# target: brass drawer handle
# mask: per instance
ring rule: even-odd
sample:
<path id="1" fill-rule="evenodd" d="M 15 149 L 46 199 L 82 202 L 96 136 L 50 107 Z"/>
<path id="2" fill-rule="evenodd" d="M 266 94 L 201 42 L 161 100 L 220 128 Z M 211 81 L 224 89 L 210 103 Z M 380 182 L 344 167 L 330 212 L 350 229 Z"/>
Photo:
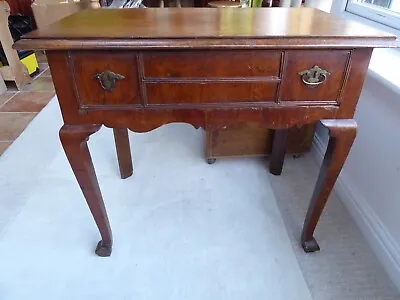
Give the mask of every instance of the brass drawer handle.
<path id="1" fill-rule="evenodd" d="M 101 73 L 94 75 L 93 78 L 99 81 L 102 88 L 108 92 L 112 92 L 115 87 L 116 82 L 125 78 L 126 77 L 120 74 L 116 73 L 115 73 L 109 70 L 106 70 Z"/>
<path id="2" fill-rule="evenodd" d="M 326 81 L 328 76 L 332 74 L 316 65 L 313 68 L 299 72 L 298 74 L 300 75 L 303 82 L 307 87 L 311 88 L 315 88 L 322 84 Z"/>

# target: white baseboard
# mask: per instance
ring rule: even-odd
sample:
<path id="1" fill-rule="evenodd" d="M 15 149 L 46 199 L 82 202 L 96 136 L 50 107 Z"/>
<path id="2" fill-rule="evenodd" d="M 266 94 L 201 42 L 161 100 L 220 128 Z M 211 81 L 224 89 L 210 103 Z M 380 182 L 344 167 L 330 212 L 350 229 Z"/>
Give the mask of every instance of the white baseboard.
<path id="1" fill-rule="evenodd" d="M 346 174 L 345 169 L 341 172 L 335 186 L 335 191 L 338 195 L 361 231 L 365 238 L 385 269 L 389 276 L 400 291 L 400 248 L 390 233 L 386 229 L 378 217 L 368 204 L 366 200 L 360 195 L 350 179 Z M 318 163 L 322 163 L 326 146 L 318 135 L 315 135 L 313 142 L 312 153 Z"/>

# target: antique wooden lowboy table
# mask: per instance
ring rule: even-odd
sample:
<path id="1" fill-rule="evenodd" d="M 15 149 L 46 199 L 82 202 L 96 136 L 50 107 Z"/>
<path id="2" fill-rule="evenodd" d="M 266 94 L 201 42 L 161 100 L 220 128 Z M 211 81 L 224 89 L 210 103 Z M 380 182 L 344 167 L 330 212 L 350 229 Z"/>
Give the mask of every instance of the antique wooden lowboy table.
<path id="1" fill-rule="evenodd" d="M 87 144 L 88 137 L 99 130 L 102 125 L 113 128 L 114 132 L 121 177 L 125 178 L 133 174 L 127 128 L 137 132 L 147 132 L 170 122 L 183 122 L 207 129 L 219 128 L 238 122 L 254 122 L 275 130 L 270 167 L 272 174 L 280 174 L 284 158 L 287 129 L 295 125 L 312 123 L 318 121 L 329 130 L 330 140 L 306 217 L 301 237 L 302 246 L 308 253 L 320 249 L 314 238 L 313 233 L 332 188 L 348 154 L 356 134 L 357 126 L 353 116 L 374 47 L 396 47 L 395 37 L 350 21 L 343 20 L 314 9 L 261 8 L 257 9 L 215 9 L 211 8 L 163 9 L 151 9 L 87 10 L 68 17 L 48 27 L 31 33 L 14 45 L 18 49 L 45 49 L 64 121 L 59 135 L 65 152 L 102 237 L 95 251 L 99 256 L 110 256 L 112 248 L 112 236 L 109 222 Z"/>

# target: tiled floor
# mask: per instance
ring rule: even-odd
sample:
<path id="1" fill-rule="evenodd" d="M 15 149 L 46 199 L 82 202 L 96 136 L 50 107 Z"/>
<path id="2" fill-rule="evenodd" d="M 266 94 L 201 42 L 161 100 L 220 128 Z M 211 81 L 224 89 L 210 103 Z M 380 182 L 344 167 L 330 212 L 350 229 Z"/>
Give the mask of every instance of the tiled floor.
<path id="1" fill-rule="evenodd" d="M 0 155 L 4 153 L 9 146 L 20 135 L 33 119 L 47 104 L 51 100 L 55 94 L 54 87 L 45 55 L 41 52 L 37 52 L 36 54 L 39 65 L 39 73 L 36 75 L 31 83 L 23 87 L 21 91 L 18 91 L 13 83 L 7 81 L 8 91 L 0 95 Z"/>

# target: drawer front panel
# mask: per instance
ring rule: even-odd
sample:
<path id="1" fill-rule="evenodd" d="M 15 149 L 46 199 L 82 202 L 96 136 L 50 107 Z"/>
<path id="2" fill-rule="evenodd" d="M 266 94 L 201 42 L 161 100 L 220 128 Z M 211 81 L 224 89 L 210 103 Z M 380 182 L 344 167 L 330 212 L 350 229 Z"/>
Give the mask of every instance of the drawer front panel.
<path id="1" fill-rule="evenodd" d="M 287 51 L 285 55 L 285 67 L 283 73 L 280 101 L 337 101 L 344 83 L 346 70 L 350 54 L 350 51 L 316 51 Z"/>
<path id="2" fill-rule="evenodd" d="M 72 67 L 74 68 L 75 80 L 78 95 L 82 105 L 88 106 L 109 105 L 140 104 L 140 93 L 138 75 L 136 54 L 134 52 L 113 54 L 110 52 L 102 51 L 100 52 L 83 52 L 71 53 L 71 57 Z M 117 75 L 105 72 L 107 69 Z"/>
<path id="3" fill-rule="evenodd" d="M 232 83 L 226 82 L 228 83 L 146 83 L 147 101 L 150 104 L 168 104 L 177 103 L 181 104 L 222 103 L 252 102 L 273 101 L 276 99 L 277 83 L 264 82 L 260 83 L 248 82 Z"/>
<path id="4" fill-rule="evenodd" d="M 148 52 L 143 54 L 144 73 L 145 77 L 163 77 L 167 78 L 192 77 L 202 78 L 207 77 L 244 77 L 267 76 L 274 76 L 278 77 L 281 63 L 281 51 L 265 51 L 260 50 L 248 51 L 208 51 L 203 51 L 161 52 Z"/>

